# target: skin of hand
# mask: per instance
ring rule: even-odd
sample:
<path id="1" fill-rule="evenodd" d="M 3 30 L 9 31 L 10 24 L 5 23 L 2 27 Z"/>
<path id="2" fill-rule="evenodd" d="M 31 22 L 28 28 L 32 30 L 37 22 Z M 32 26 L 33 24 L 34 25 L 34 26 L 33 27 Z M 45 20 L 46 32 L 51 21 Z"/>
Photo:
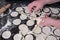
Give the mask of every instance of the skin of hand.
<path id="1" fill-rule="evenodd" d="M 12 4 L 7 4 L 7 5 L 1 8 L 0 10 L 0 14 L 6 11 L 11 5 Z"/>
<path id="2" fill-rule="evenodd" d="M 39 9 L 43 8 L 43 6 L 47 4 L 51 4 L 57 2 L 59 2 L 60 0 L 36 0 L 34 1 L 28 5 L 28 9 L 30 13 L 33 11 L 33 8 L 36 13 Z M 35 7 L 35 8 L 34 9 L 34 7 Z"/>
<path id="3" fill-rule="evenodd" d="M 60 29 L 60 20 L 53 19 L 49 17 L 42 17 L 41 20 L 42 18 L 43 22 L 40 22 L 39 25 L 42 26 L 51 26 L 51 25 L 56 27 L 56 28 Z"/>
<path id="4" fill-rule="evenodd" d="M 33 8 L 36 13 L 39 9 L 43 8 L 43 6 L 47 4 L 51 4 L 56 2 L 60 2 L 60 0 L 36 0 L 34 1 L 28 5 L 28 9 L 30 13 L 33 11 Z M 48 17 L 44 17 L 40 18 L 44 21 L 40 22 L 40 24 L 38 25 L 43 26 L 48 26 L 52 25 L 55 26 L 55 27 L 60 29 L 60 20 L 56 20 L 51 18 L 47 16 Z M 34 9 L 34 7 L 35 7 L 35 8 Z"/>

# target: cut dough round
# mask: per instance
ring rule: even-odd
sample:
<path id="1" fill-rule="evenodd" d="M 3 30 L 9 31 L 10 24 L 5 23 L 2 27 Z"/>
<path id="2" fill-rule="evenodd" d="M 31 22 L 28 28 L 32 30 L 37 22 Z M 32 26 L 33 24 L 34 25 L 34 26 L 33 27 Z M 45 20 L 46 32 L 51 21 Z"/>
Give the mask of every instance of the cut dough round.
<path id="1" fill-rule="evenodd" d="M 18 12 L 12 12 L 11 15 L 13 17 L 17 17 L 18 16 Z"/>
<path id="2" fill-rule="evenodd" d="M 28 31 L 28 27 L 24 24 L 20 24 L 22 25 L 19 25 L 19 30 L 21 30 L 22 34 L 25 35 L 27 34 L 29 30 Z"/>
<path id="3" fill-rule="evenodd" d="M 38 26 L 36 24 L 33 30 L 33 32 L 37 34 L 41 33 L 41 28 Z"/>
<path id="4" fill-rule="evenodd" d="M 14 35 L 13 39 L 16 40 L 21 40 L 22 39 L 22 35 L 21 34 L 18 34 Z"/>
<path id="5" fill-rule="evenodd" d="M 55 35 L 60 37 L 60 30 L 58 29 L 57 28 L 54 32 Z"/>
<path id="6" fill-rule="evenodd" d="M 2 33 L 2 37 L 5 39 L 6 39 L 10 38 L 11 34 L 11 32 L 10 31 L 6 31 Z"/>
<path id="7" fill-rule="evenodd" d="M 32 35 L 27 35 L 25 38 L 25 40 L 33 40 L 34 39 Z"/>
<path id="8" fill-rule="evenodd" d="M 42 31 L 44 31 L 42 32 L 48 35 L 51 33 L 51 28 L 46 26 L 47 27 L 43 27 Z"/>
<path id="9" fill-rule="evenodd" d="M 44 22 L 40 17 L 36 19 L 37 21 L 37 25 L 38 25 L 42 22 Z"/>
<path id="10" fill-rule="evenodd" d="M 34 18 L 36 18 L 36 15 L 33 11 L 33 14 L 32 12 L 30 16 Z"/>
<path id="11" fill-rule="evenodd" d="M 17 7 L 16 10 L 17 11 L 19 12 L 23 10 L 22 7 Z"/>
<path id="12" fill-rule="evenodd" d="M 44 8 L 43 11 L 45 12 L 49 12 L 51 10 L 48 8 Z"/>
<path id="13" fill-rule="evenodd" d="M 32 20 L 35 20 L 37 18 L 35 13 L 31 13 L 30 17 L 28 17 Z"/>
<path id="14" fill-rule="evenodd" d="M 20 11 L 19 14 L 24 14 L 24 11 Z"/>
<path id="15" fill-rule="evenodd" d="M 52 13 L 56 14 L 59 13 L 58 9 L 54 8 L 50 8 L 52 12 Z"/>
<path id="16" fill-rule="evenodd" d="M 29 13 L 28 7 L 24 7 L 25 11 L 25 13 Z"/>
<path id="17" fill-rule="evenodd" d="M 44 35 L 38 35 L 37 37 L 36 35 L 36 40 L 44 40 L 46 39 L 42 36 Z"/>
<path id="18" fill-rule="evenodd" d="M 48 40 L 57 40 L 57 38 L 53 36 L 49 36 L 45 39 Z"/>
<path id="19" fill-rule="evenodd" d="M 32 20 L 28 20 L 26 24 L 29 26 L 33 26 L 34 25 L 34 21 Z"/>
<path id="20" fill-rule="evenodd" d="M 13 20 L 13 22 L 14 25 L 18 25 L 22 22 L 21 21 L 20 19 L 17 19 Z"/>
<path id="21" fill-rule="evenodd" d="M 36 20 L 36 18 L 30 16 L 29 19 L 32 20 Z"/>
<path id="22" fill-rule="evenodd" d="M 21 14 L 20 19 L 23 20 L 27 19 L 27 16 L 25 14 Z"/>

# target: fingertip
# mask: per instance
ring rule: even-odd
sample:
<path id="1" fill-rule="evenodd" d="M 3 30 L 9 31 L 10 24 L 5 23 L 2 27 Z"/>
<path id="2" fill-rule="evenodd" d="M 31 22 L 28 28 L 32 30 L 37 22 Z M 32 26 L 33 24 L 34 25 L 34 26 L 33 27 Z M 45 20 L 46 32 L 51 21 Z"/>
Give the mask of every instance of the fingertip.
<path id="1" fill-rule="evenodd" d="M 30 10 L 29 13 L 32 13 Z"/>
<path id="2" fill-rule="evenodd" d="M 41 7 L 36 7 L 34 10 L 34 12 L 38 12 L 38 11 L 40 8 Z"/>
<path id="3" fill-rule="evenodd" d="M 32 10 L 33 6 L 28 6 L 29 13 L 32 13 Z"/>
<path id="4" fill-rule="evenodd" d="M 28 10 L 30 14 L 31 12 L 31 8 L 28 7 Z"/>
<path id="5" fill-rule="evenodd" d="M 37 12 L 38 10 L 39 9 L 34 9 L 34 12 Z"/>
<path id="6" fill-rule="evenodd" d="M 44 18 L 46 18 L 50 15 L 46 13 L 44 16 L 46 17 Z"/>
<path id="7" fill-rule="evenodd" d="M 31 10 L 33 9 L 29 8 L 28 11 L 29 9 L 29 13 L 33 12 Z"/>

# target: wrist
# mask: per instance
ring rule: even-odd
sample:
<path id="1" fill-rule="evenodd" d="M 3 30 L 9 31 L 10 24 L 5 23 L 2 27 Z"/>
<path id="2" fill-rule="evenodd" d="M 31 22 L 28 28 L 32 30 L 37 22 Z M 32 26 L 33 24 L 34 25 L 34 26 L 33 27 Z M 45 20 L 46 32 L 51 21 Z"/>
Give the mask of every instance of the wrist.
<path id="1" fill-rule="evenodd" d="M 60 0 L 46 0 L 46 4 L 52 4 L 53 3 L 60 2 Z"/>

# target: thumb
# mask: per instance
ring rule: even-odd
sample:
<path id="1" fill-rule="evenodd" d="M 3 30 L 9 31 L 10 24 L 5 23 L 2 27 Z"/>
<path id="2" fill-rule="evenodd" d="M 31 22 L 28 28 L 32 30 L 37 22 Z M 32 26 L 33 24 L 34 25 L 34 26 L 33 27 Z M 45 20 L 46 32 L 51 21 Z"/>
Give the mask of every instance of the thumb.
<path id="1" fill-rule="evenodd" d="M 49 24 L 42 22 L 44 23 L 40 23 L 39 26 L 49 26 Z"/>

